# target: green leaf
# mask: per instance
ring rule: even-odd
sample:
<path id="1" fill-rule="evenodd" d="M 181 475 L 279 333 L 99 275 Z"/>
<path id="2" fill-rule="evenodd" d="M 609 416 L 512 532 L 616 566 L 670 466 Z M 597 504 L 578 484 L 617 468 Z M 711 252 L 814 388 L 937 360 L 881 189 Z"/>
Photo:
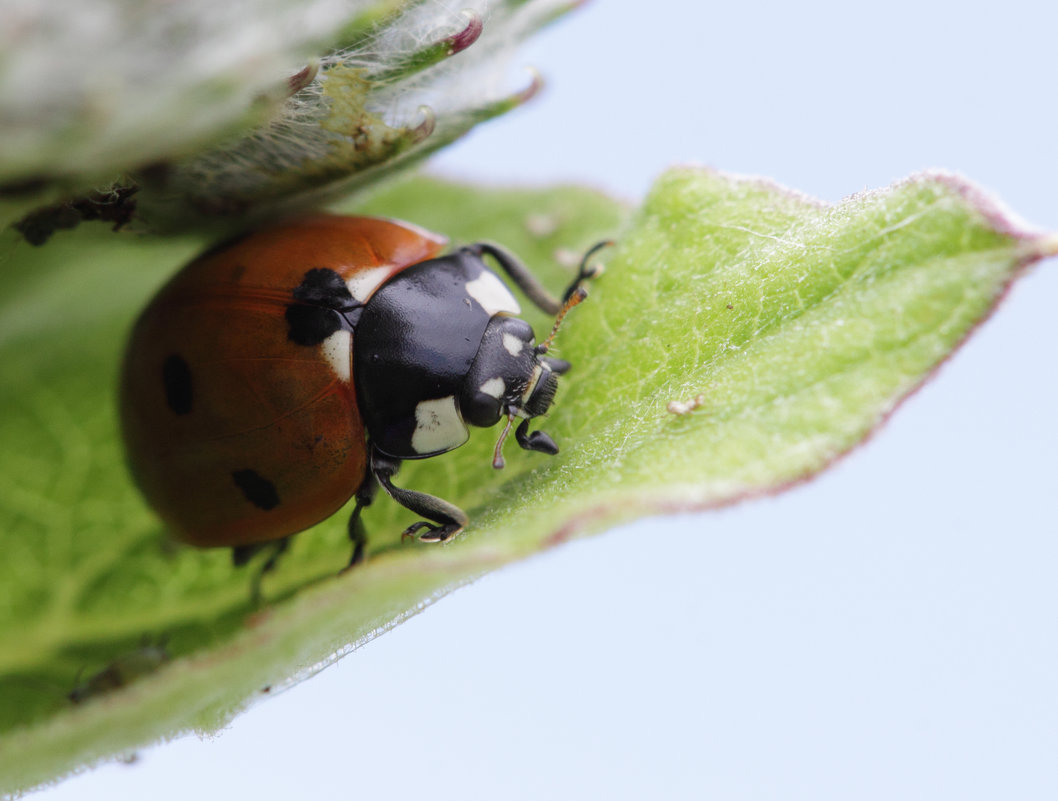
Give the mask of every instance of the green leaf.
<path id="1" fill-rule="evenodd" d="M 454 454 L 404 466 L 398 483 L 448 498 L 470 511 L 472 524 L 449 546 L 400 545 L 399 533 L 414 517 L 382 497 L 368 511 L 370 559 L 348 575 L 335 577 L 348 555 L 344 513 L 301 535 L 263 589 L 268 605 L 257 613 L 249 607 L 249 573 L 232 569 L 226 553 L 172 547 L 124 472 L 114 418 L 114 384 L 124 331 L 153 288 L 204 244 L 192 239 L 139 240 L 86 231 L 60 236 L 42 250 L 5 242 L 5 295 L 0 300 L 0 434 L 6 450 L 0 469 L 0 579 L 6 591 L 0 602 L 0 790 L 21 789 L 186 728 L 214 731 L 265 687 L 292 680 L 383 631 L 463 582 L 560 541 L 644 513 L 716 505 L 786 486 L 818 471 L 861 440 L 966 337 L 1025 266 L 1058 250 L 1057 240 L 1020 229 L 974 187 L 949 175 L 927 175 L 829 207 L 762 181 L 737 179 L 710 171 L 682 170 L 664 175 L 611 252 L 587 302 L 572 311 L 556 341 L 556 353 L 575 364 L 545 425 L 563 450 L 556 458 L 511 449 L 502 474 L 489 466 L 496 432 L 480 432 Z M 409 219 L 459 240 L 496 239 L 524 257 L 552 287 L 566 284 L 576 259 L 555 259 L 556 249 L 577 255 L 598 238 L 616 234 L 627 214 L 618 204 L 584 190 L 488 191 L 419 179 L 374 198 L 369 212 Z M 74 705 L 65 697 L 79 681 L 107 667 L 129 685 Z M 540 335 L 551 323 L 541 315 L 527 315 Z M 668 404 L 698 399 L 676 415 Z M 154 658 L 162 641 L 172 660 Z"/>

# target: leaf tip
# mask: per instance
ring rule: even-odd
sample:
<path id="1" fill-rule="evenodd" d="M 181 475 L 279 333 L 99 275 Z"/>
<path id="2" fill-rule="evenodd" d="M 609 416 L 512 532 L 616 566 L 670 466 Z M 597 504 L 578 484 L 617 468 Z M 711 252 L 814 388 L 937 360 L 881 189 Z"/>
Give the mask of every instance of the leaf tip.
<path id="1" fill-rule="evenodd" d="M 942 187 L 958 195 L 981 215 L 995 231 L 1012 238 L 1022 240 L 1029 244 L 1029 249 L 1038 258 L 1053 254 L 1041 252 L 1040 248 L 1043 240 L 1052 236 L 1025 220 L 991 192 L 958 173 L 934 167 L 905 179 L 910 183 L 923 182 L 930 182 Z"/>
<path id="2" fill-rule="evenodd" d="M 1058 256 L 1058 233 L 1049 232 L 1041 235 L 1031 242 L 1030 254 L 1030 258 L 1041 259 Z"/>

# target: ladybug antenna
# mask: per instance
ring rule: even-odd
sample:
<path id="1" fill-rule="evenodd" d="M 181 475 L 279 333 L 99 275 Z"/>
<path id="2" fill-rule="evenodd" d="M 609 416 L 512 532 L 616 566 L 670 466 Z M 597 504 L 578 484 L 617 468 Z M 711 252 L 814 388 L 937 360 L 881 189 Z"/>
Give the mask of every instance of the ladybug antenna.
<path id="1" fill-rule="evenodd" d="M 544 342 L 536 347 L 536 352 L 541 355 L 548 352 L 565 317 L 571 309 L 583 301 L 587 296 L 587 291 L 583 286 L 584 282 L 601 274 L 603 270 L 601 265 L 589 265 L 589 261 L 599 250 L 614 244 L 613 240 L 603 240 L 592 246 L 585 254 L 580 263 L 577 276 L 563 295 L 563 304 L 556 316 L 551 332 Z"/>
<path id="2" fill-rule="evenodd" d="M 581 286 L 574 286 L 566 300 L 556 316 L 553 326 L 549 335 L 544 342 L 536 347 L 537 354 L 542 355 L 547 353 L 567 313 L 574 307 L 583 301 L 587 296 L 587 291 Z"/>
<path id="3" fill-rule="evenodd" d="M 515 417 L 514 413 L 510 413 L 504 428 L 495 446 L 494 452 L 494 456 L 492 464 L 495 469 L 503 469 L 505 466 L 505 461 L 502 454 L 503 445 L 511 430 Z"/>

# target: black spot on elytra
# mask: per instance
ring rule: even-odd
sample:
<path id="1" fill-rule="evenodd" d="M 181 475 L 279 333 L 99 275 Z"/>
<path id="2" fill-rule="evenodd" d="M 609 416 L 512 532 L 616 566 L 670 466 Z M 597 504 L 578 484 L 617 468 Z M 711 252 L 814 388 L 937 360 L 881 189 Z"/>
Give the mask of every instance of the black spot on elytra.
<path id="1" fill-rule="evenodd" d="M 345 282 L 339 274 L 333 270 L 324 268 L 315 268 L 306 272 L 301 283 L 293 292 L 294 299 L 304 303 L 336 309 L 344 309 L 356 304 Z"/>
<path id="2" fill-rule="evenodd" d="M 362 306 L 351 294 L 345 282 L 337 272 L 324 268 L 314 268 L 305 273 L 301 284 L 292 291 L 294 302 L 287 306 L 285 317 L 289 326 L 288 338 L 297 344 L 307 346 L 317 345 L 339 330 L 351 330 L 359 318 L 359 312 Z"/>
<path id="3" fill-rule="evenodd" d="M 287 306 L 285 317 L 289 327 L 288 338 L 294 343 L 304 346 L 311 346 L 318 345 L 343 326 L 341 315 L 332 310 L 313 306 L 292 305 Z"/>
<path id="4" fill-rule="evenodd" d="M 231 475 L 236 485 L 242 492 L 248 501 L 258 508 L 267 511 L 279 506 L 280 500 L 274 484 L 251 469 L 233 470 Z"/>
<path id="5" fill-rule="evenodd" d="M 193 394 L 191 372 L 186 360 L 177 354 L 171 354 L 165 360 L 162 366 L 162 377 L 167 403 L 172 412 L 179 415 L 187 414 L 192 410 Z"/>

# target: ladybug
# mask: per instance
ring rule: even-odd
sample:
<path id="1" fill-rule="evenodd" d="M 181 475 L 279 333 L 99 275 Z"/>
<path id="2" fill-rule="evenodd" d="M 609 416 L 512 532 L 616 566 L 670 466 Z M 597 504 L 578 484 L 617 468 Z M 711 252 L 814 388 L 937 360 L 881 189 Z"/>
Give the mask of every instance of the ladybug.
<path id="1" fill-rule="evenodd" d="M 386 219 L 321 214 L 297 219 L 249 234 L 199 257 L 176 274 L 152 300 L 133 327 L 125 358 L 120 393 L 121 421 L 130 469 L 143 495 L 177 538 L 199 547 L 230 546 L 237 565 L 271 542 L 276 548 L 262 571 L 270 569 L 292 535 L 330 516 L 355 495 L 348 533 L 353 547 L 349 567 L 362 560 L 366 536 L 360 513 L 382 488 L 394 500 L 423 518 L 403 532 L 427 542 L 447 542 L 467 525 L 468 515 L 448 501 L 392 483 L 403 460 L 430 458 L 457 448 L 469 438 L 468 425 L 491 427 L 506 417 L 506 426 L 495 449 L 494 466 L 503 467 L 501 445 L 516 419 L 515 440 L 526 450 L 555 454 L 559 449 L 547 433 L 529 430 L 530 421 L 548 411 L 568 362 L 546 355 L 563 314 L 587 295 L 581 284 L 592 275 L 587 256 L 561 302 L 553 298 L 522 263 L 500 246 L 482 241 L 439 256 L 447 240 L 410 224 Z M 484 259 L 488 256 L 541 310 L 558 315 L 551 337 L 537 346 L 531 326 L 518 317 L 519 303 Z"/>

